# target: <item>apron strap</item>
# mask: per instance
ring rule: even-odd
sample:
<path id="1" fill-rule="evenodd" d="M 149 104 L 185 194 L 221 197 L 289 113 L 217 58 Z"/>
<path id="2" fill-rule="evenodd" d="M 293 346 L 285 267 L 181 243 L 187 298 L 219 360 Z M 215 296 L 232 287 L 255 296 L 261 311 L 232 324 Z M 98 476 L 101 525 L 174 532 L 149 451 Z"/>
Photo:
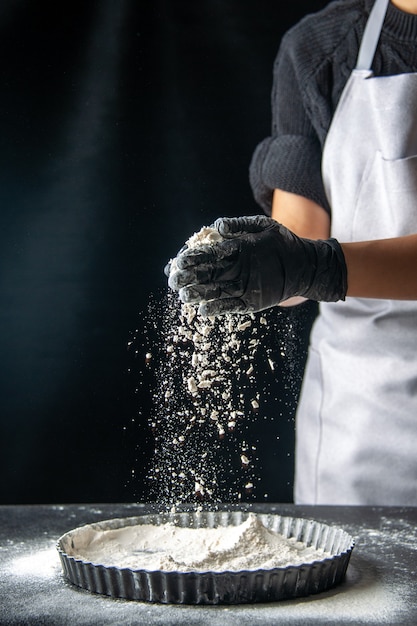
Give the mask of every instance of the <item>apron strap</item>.
<path id="1" fill-rule="evenodd" d="M 378 43 L 389 1 L 390 0 L 376 0 L 368 19 L 366 25 L 357 60 L 356 69 L 361 70 L 370 70 L 371 68 L 376 49 Z"/>

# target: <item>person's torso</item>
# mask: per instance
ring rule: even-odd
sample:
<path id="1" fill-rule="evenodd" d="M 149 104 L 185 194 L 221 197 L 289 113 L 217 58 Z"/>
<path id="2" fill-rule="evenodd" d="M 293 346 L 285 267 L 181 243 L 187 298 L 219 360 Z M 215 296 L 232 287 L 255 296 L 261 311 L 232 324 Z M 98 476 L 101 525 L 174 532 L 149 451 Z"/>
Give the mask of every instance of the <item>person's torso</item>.
<path id="1" fill-rule="evenodd" d="M 301 22 L 288 32 L 286 45 L 291 48 L 291 54 L 295 60 L 296 74 L 306 111 L 322 145 L 324 144 L 333 116 L 344 88 L 356 64 L 358 45 L 362 38 L 368 17 L 373 5 L 373 0 L 337 0 L 329 3 L 323 10 L 305 17 Z M 404 13 L 390 3 L 387 12 L 372 67 L 375 76 L 390 76 L 417 71 L 417 16 Z"/>

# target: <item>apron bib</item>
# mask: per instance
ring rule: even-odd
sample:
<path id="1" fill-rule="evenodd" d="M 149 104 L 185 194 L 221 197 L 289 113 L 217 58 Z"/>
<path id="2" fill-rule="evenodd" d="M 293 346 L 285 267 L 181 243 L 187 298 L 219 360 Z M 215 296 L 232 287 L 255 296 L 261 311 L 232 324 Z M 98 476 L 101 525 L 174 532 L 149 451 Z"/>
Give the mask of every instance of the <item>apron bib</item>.
<path id="1" fill-rule="evenodd" d="M 310 350 L 297 414 L 295 499 L 297 503 L 326 504 L 417 505 L 417 302 L 348 298 L 345 302 L 323 303 L 312 331 Z M 343 242 L 399 237 L 417 232 L 417 73 L 375 78 L 370 69 L 389 0 L 377 0 L 369 17 L 360 50 L 357 67 L 352 73 L 342 94 L 325 143 L 322 166 L 324 184 L 332 211 L 332 236 Z"/>

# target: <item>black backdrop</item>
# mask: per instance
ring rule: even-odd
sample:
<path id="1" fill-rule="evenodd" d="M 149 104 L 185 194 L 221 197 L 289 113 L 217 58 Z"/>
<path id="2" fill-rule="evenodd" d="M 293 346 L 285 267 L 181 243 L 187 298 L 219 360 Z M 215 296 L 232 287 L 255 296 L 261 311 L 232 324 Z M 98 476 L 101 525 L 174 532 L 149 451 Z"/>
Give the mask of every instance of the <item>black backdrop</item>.
<path id="1" fill-rule="evenodd" d="M 1 354 L 0 401 L 1 450 L 0 500 L 4 503 L 129 501 L 146 497 L 145 476 L 153 447 L 146 424 L 147 385 L 135 394 L 136 381 L 127 344 L 151 295 L 166 289 L 162 268 L 188 235 L 219 216 L 258 212 L 248 185 L 248 165 L 255 145 L 269 132 L 272 65 L 282 34 L 305 14 L 325 6 L 325 0 L 297 0 L 285 4 L 274 0 L 66 0 L 2 0 L 0 11 L 0 221 L 0 346 Z M 265 486 L 273 500 L 291 500 L 293 428 L 293 406 L 288 406 L 281 425 L 281 451 L 264 450 Z M 309 324 L 315 312 L 304 311 L 300 325 L 303 357 Z M 129 480 L 132 467 L 137 471 L 135 481 Z"/>

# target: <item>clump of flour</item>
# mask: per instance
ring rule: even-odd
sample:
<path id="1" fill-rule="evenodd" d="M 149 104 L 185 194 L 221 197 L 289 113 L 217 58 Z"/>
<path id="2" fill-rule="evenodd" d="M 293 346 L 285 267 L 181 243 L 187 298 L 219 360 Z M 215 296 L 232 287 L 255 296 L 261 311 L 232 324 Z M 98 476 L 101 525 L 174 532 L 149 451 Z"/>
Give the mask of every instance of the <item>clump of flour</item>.
<path id="1" fill-rule="evenodd" d="M 186 242 L 187 248 L 193 248 L 201 245 L 208 244 L 213 244 L 223 240 L 222 236 L 219 233 L 216 228 L 210 227 L 202 227 L 201 230 L 191 236 Z"/>
<path id="2" fill-rule="evenodd" d="M 222 236 L 219 233 L 216 228 L 210 227 L 202 227 L 198 232 L 193 234 L 185 243 L 185 246 L 189 249 L 195 248 L 199 246 L 203 246 L 212 245 L 217 243 L 223 240 Z M 176 262 L 176 258 L 171 259 L 170 266 L 170 275 L 177 269 Z"/>
<path id="3" fill-rule="evenodd" d="M 154 441 L 153 463 L 149 473 L 150 498 L 168 506 L 192 502 L 214 503 L 247 500 L 257 496 L 261 465 L 259 461 L 259 433 L 263 430 L 264 410 L 277 376 L 282 378 L 283 361 L 287 368 L 287 383 L 281 398 L 274 398 L 276 415 L 279 420 L 279 403 L 293 404 L 299 375 L 292 353 L 296 352 L 297 330 L 291 318 L 275 309 L 263 313 L 239 315 L 228 314 L 214 318 L 204 318 L 199 315 L 197 306 L 181 303 L 176 293 L 169 289 L 164 298 L 166 303 L 155 302 L 150 306 L 142 353 L 146 367 L 154 375 L 152 401 L 149 422 Z M 188 240 L 187 245 L 214 244 L 222 238 L 215 229 L 205 228 Z M 274 444 L 279 451 L 278 435 Z"/>
<path id="4" fill-rule="evenodd" d="M 310 547 L 292 538 L 287 538 L 264 526 L 256 515 L 250 514 L 243 523 L 236 526 L 232 525 L 209 528 L 198 528 L 180 527 L 170 523 L 158 525 L 146 524 L 126 527 L 114 530 L 92 531 L 88 536 L 88 544 L 78 545 L 74 556 L 96 563 L 123 568 L 188 572 L 193 571 L 233 571 L 257 569 L 267 569 L 308 563 L 323 559 L 326 555 L 323 550 Z"/>

